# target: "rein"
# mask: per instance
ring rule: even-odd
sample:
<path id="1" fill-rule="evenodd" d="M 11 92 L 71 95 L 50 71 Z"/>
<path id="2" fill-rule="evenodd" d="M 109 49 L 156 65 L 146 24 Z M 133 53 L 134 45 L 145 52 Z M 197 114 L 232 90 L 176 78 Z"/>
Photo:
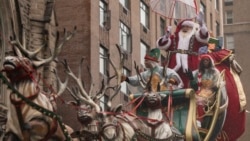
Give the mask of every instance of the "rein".
<path id="1" fill-rule="evenodd" d="M 25 123 L 22 115 L 21 108 L 22 110 L 22 105 L 25 104 L 22 100 L 20 100 L 18 101 L 13 98 L 13 95 L 16 93 L 11 93 L 10 95 L 10 99 L 11 103 L 15 106 L 17 116 L 19 124 L 21 128 L 24 138 L 27 138 L 28 132 L 27 134 L 27 129 L 25 129 Z M 39 91 L 40 93 L 39 87 L 35 94 L 32 95 L 26 98 L 27 99 L 31 100 L 31 101 L 37 98 Z"/>
<path id="2" fill-rule="evenodd" d="M 62 129 L 64 135 L 66 139 L 66 141 L 71 141 L 71 138 L 67 130 L 65 125 L 63 124 L 62 119 L 62 118 L 58 116 L 58 115 L 51 111 L 46 109 L 35 103 L 34 103 L 29 99 L 23 96 L 19 91 L 15 89 L 12 85 L 2 73 L 1 71 L 0 73 L 0 78 L 2 79 L 3 83 L 7 85 L 10 90 L 11 88 L 12 92 L 12 93 L 16 94 L 18 98 L 21 98 L 24 102 L 30 106 L 43 114 L 52 118 L 58 121 L 59 124 Z"/>

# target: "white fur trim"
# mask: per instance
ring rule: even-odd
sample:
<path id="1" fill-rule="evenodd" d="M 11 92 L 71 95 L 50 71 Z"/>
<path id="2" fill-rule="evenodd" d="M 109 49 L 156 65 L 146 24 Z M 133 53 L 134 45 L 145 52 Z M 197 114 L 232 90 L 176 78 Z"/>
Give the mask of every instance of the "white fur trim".
<path id="1" fill-rule="evenodd" d="M 185 26 L 193 27 L 194 26 L 194 22 L 190 21 L 185 21 L 180 25 Z"/>
<path id="2" fill-rule="evenodd" d="M 208 31 L 207 26 L 206 28 L 205 24 L 203 24 L 200 29 L 200 30 L 202 34 L 206 34 Z"/>
<path id="3" fill-rule="evenodd" d="M 160 37 L 156 42 L 157 48 L 161 49 L 162 50 L 166 50 L 170 47 L 171 43 L 170 37 L 169 39 L 168 37 L 167 43 L 163 45 L 161 45 L 159 44 L 160 40 L 164 38 L 164 36 Z"/>
<path id="4" fill-rule="evenodd" d="M 209 38 L 209 34 L 208 33 L 208 37 L 204 39 L 201 38 L 200 33 L 200 31 L 201 33 L 200 28 L 195 34 L 196 39 L 200 42 L 204 43 L 208 43 Z"/>

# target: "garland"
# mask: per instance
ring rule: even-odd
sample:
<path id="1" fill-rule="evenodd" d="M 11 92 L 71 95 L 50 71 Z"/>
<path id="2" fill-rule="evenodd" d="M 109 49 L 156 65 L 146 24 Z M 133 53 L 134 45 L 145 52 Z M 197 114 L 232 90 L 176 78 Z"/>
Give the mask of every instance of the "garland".
<path id="1" fill-rule="evenodd" d="M 20 98 L 27 104 L 33 108 L 37 110 L 43 114 L 57 120 L 59 124 L 63 131 L 64 135 L 66 139 L 66 141 L 71 141 L 71 138 L 66 128 L 64 123 L 62 122 L 62 118 L 58 116 L 58 115 L 53 112 L 49 110 L 44 108 L 37 104 L 32 102 L 32 101 L 23 96 L 20 92 L 16 90 L 3 74 L 0 71 L 0 78 L 2 79 L 3 83 L 7 85 L 9 89 L 11 89 L 13 93 L 17 95 Z"/>

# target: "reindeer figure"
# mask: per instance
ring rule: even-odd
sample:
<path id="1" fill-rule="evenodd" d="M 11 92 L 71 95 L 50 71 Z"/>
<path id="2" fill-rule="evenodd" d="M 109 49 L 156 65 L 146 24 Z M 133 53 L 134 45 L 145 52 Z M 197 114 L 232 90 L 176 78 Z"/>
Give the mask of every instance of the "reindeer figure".
<path id="1" fill-rule="evenodd" d="M 183 140 L 183 137 L 179 131 L 175 128 L 169 124 L 169 117 L 165 114 L 163 114 L 163 110 L 162 101 L 166 98 L 166 94 L 161 94 L 161 91 L 163 87 L 161 85 L 163 84 L 161 79 L 158 75 L 156 72 L 156 74 L 152 72 L 151 71 L 151 75 L 148 81 L 149 82 L 143 82 L 142 79 L 139 79 L 141 81 L 140 83 L 143 88 L 144 88 L 144 92 L 142 92 L 142 96 L 141 101 L 146 104 L 144 104 L 144 108 L 147 112 L 147 117 L 143 120 L 146 125 L 148 129 L 148 133 L 144 133 L 144 135 L 146 134 L 148 140 Z M 141 76 L 138 70 L 138 66 L 137 68 L 135 63 L 135 69 L 137 70 L 137 74 L 139 78 L 141 78 Z M 162 78 L 165 79 L 165 78 L 166 77 Z"/>
<path id="2" fill-rule="evenodd" d="M 162 99 L 162 96 L 157 92 L 152 91 L 149 89 L 148 91 L 144 93 L 145 97 L 144 102 L 145 102 L 147 106 L 146 110 L 147 109 L 148 116 L 147 117 L 146 123 L 148 126 L 150 130 L 151 134 L 152 137 L 158 139 L 167 139 L 172 137 L 173 135 L 169 123 L 167 122 L 168 120 L 164 115 L 162 112 L 162 107 L 161 103 Z"/>
<path id="3" fill-rule="evenodd" d="M 58 123 L 58 118 L 56 119 L 57 116 L 53 113 L 54 108 L 49 97 L 40 88 L 38 84 L 39 82 L 39 76 L 37 72 L 38 68 L 53 61 L 57 56 L 61 50 L 63 46 L 64 42 L 68 40 L 75 34 L 76 28 L 73 32 L 69 34 L 65 32 L 64 40 L 60 44 L 55 47 L 51 54 L 51 56 L 45 59 L 38 57 L 38 55 L 44 47 L 43 45 L 37 47 L 36 51 L 28 51 L 25 37 L 24 35 L 21 43 L 16 36 L 10 38 L 11 40 L 10 42 L 14 48 L 15 52 L 18 56 L 7 56 L 4 61 L 3 66 L 3 70 L 8 78 L 9 79 L 12 90 L 7 98 L 7 107 L 9 111 L 7 117 L 6 129 L 6 133 L 3 139 L 5 141 L 41 141 L 54 140 L 61 141 L 70 140 L 70 136 L 67 136 L 67 131 L 66 126 Z M 60 96 L 65 89 L 68 81 L 67 79 L 63 84 L 57 76 L 59 83 L 59 90 L 52 99 Z M 55 21 L 51 20 L 51 24 L 55 26 Z M 50 41 L 56 41 L 53 36 Z M 53 14 L 51 19 L 54 19 Z M 52 37 L 51 33 L 48 35 Z M 7 83 L 7 80 L 4 81 Z"/>
<path id="4" fill-rule="evenodd" d="M 175 127 L 171 126 L 170 127 L 168 116 L 167 118 L 165 114 L 163 114 L 162 108 L 163 108 L 161 103 L 164 98 L 166 98 L 166 95 L 160 93 L 160 83 L 158 83 L 157 90 L 158 91 L 152 91 L 151 88 L 151 84 L 147 83 L 150 85 L 147 85 L 148 90 L 144 93 L 145 97 L 144 102 L 146 103 L 146 107 L 148 115 L 147 118 L 146 123 L 148 126 L 150 130 L 151 136 L 152 138 L 168 140 L 176 140 L 180 141 L 184 140 L 184 138 L 181 134 Z"/>
<path id="5" fill-rule="evenodd" d="M 78 107 L 77 110 L 77 118 L 81 125 L 81 130 L 73 133 L 72 136 L 80 138 L 82 140 L 88 140 L 88 141 L 101 139 L 104 140 L 109 140 L 117 137 L 119 133 L 114 130 L 113 126 L 109 126 L 108 124 L 112 117 L 110 113 L 112 113 L 111 106 L 112 99 L 119 93 L 120 89 L 120 80 L 122 72 L 123 63 L 126 56 L 119 46 L 117 46 L 121 59 L 118 69 L 115 65 L 113 61 L 109 57 L 111 56 L 103 56 L 103 58 L 108 59 L 115 71 L 115 75 L 110 77 L 109 73 L 107 73 L 106 79 L 102 81 L 102 86 L 100 90 L 95 94 L 93 92 L 93 83 L 91 79 L 91 86 L 89 92 L 86 91 L 82 82 L 81 79 L 82 63 L 84 59 L 81 60 L 81 64 L 79 66 L 78 76 L 75 75 L 71 70 L 66 61 L 63 62 L 67 75 L 71 77 L 77 84 L 77 88 L 67 89 L 76 101 L 72 102 L 68 102 Z M 109 110 L 105 111 L 102 111 L 99 105 L 99 99 L 105 95 L 111 88 L 114 93 L 110 95 L 108 102 L 106 104 Z M 112 87 L 109 83 L 117 75 L 117 85 Z M 130 127 L 127 131 L 131 132 L 130 128 L 131 129 L 134 129 Z M 133 130 L 131 135 L 128 136 L 134 136 Z M 124 124 L 128 124 L 125 121 Z M 90 71 L 89 72 L 92 79 Z"/>
<path id="6" fill-rule="evenodd" d="M 99 133 L 99 124 L 101 120 L 100 119 L 102 116 L 101 109 L 98 103 L 96 102 L 105 94 L 100 91 L 95 97 L 93 93 L 93 88 L 94 84 L 91 79 L 91 87 L 88 93 L 87 91 L 86 91 L 83 83 L 81 79 L 82 65 L 84 58 L 82 58 L 80 62 L 78 76 L 75 75 L 71 70 L 66 60 L 65 59 L 62 63 L 65 69 L 66 74 L 72 78 L 75 82 L 76 83 L 76 87 L 72 88 L 67 88 L 67 89 L 71 95 L 75 100 L 76 101 L 69 101 L 68 104 L 71 104 L 77 107 L 77 118 L 81 125 L 80 131 L 78 131 L 74 132 L 71 136 L 74 138 L 78 138 L 82 141 L 87 141 L 98 140 L 100 137 L 98 131 Z M 103 88 L 104 90 L 104 84 L 103 86 L 102 90 Z M 89 70 L 90 76 L 91 74 Z"/>

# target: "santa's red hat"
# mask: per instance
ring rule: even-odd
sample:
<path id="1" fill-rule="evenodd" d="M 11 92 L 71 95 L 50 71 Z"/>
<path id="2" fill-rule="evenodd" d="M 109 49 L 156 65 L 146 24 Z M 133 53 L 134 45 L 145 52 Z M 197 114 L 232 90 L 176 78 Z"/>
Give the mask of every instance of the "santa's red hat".
<path id="1" fill-rule="evenodd" d="M 182 22 L 181 26 L 185 26 L 192 27 L 194 26 L 194 22 L 189 20 L 186 20 Z"/>
<path id="2" fill-rule="evenodd" d="M 176 33 L 179 33 L 180 29 L 181 31 L 182 26 L 186 26 L 193 27 L 194 26 L 194 22 L 193 21 L 189 19 L 184 19 L 186 20 L 182 20 L 177 26 L 176 29 Z"/>

